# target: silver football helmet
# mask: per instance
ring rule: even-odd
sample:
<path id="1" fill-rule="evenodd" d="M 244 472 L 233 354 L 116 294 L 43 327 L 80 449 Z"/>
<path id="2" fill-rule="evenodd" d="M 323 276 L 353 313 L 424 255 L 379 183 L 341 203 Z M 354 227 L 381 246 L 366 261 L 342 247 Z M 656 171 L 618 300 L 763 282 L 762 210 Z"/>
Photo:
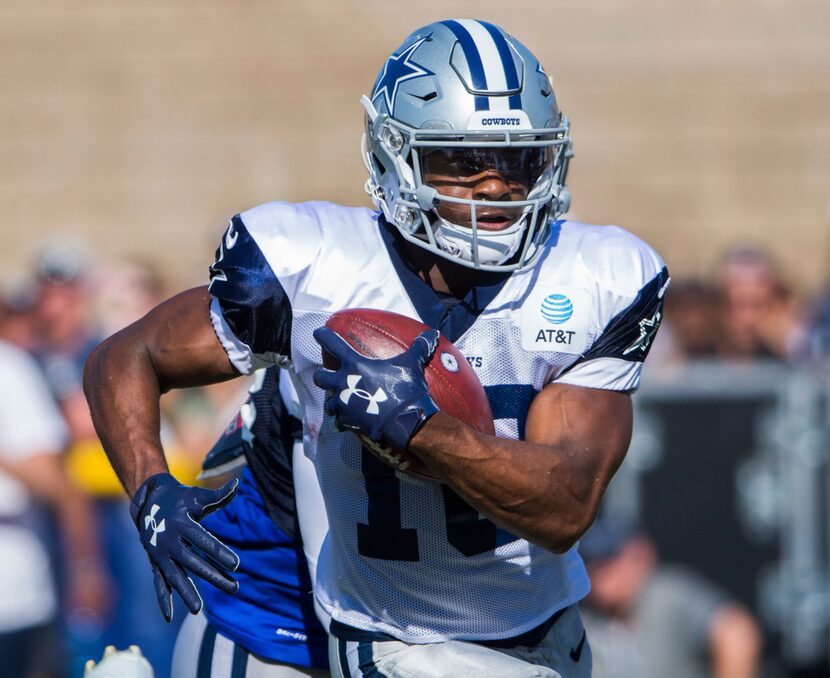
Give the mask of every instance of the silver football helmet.
<path id="1" fill-rule="evenodd" d="M 568 121 L 558 109 L 551 80 L 529 50 L 498 27 L 483 21 L 449 20 L 430 24 L 413 32 L 387 60 L 375 82 L 371 95 L 360 100 L 366 111 L 366 128 L 361 149 L 369 176 L 365 188 L 388 221 L 397 227 L 405 239 L 441 256 L 474 269 L 504 271 L 517 269 L 532 260 L 547 234 L 549 221 L 566 212 L 570 203 L 565 181 L 571 150 Z M 497 173 L 505 186 L 499 195 L 478 195 L 472 190 L 463 198 L 450 187 L 471 178 L 470 186 L 491 172 Z"/>

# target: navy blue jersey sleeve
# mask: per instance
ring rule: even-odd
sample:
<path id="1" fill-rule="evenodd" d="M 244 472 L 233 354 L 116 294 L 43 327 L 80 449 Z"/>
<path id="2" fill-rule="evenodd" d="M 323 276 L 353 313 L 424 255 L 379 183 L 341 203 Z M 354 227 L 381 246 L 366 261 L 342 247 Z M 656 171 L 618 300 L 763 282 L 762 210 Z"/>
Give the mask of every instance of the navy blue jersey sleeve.
<path id="1" fill-rule="evenodd" d="M 556 378 L 557 382 L 593 388 L 631 392 L 639 387 L 642 366 L 648 355 L 662 319 L 664 295 L 670 280 L 668 271 L 660 261 L 661 267 L 636 293 L 619 299 L 626 302 L 614 314 L 585 353 Z"/>
<path id="2" fill-rule="evenodd" d="M 644 362 L 650 350 L 653 340 L 661 323 L 665 288 L 669 280 L 668 269 L 665 267 L 642 288 L 629 306 L 615 316 L 586 353 L 581 357 L 580 362 L 601 358 L 613 358 L 633 362 Z"/>
<path id="3" fill-rule="evenodd" d="M 215 262 L 210 268 L 209 291 L 213 298 L 211 311 L 214 327 L 220 340 L 237 368 L 246 373 L 279 361 L 290 354 L 292 316 L 290 300 L 259 246 L 238 214 L 231 221 L 217 249 Z"/>

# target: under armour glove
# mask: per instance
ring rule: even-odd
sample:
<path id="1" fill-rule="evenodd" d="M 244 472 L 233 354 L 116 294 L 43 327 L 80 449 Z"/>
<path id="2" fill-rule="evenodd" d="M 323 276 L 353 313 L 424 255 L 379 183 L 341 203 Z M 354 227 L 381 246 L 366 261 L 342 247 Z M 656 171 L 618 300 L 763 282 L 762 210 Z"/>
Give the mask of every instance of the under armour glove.
<path id="1" fill-rule="evenodd" d="M 315 330 L 314 337 L 323 348 L 340 361 L 340 368 L 335 371 L 319 369 L 314 372 L 314 383 L 329 394 L 325 402 L 326 413 L 335 416 L 338 427 L 361 433 L 375 442 L 389 445 L 404 451 L 414 435 L 439 408 L 428 392 L 424 371 L 438 344 L 439 332 L 433 329 L 421 333 L 406 351 L 390 359 L 382 360 L 368 358 L 361 355 L 331 329 L 323 327 Z"/>
<path id="2" fill-rule="evenodd" d="M 223 591 L 232 594 L 238 590 L 238 583 L 226 573 L 237 569 L 240 557 L 196 522 L 210 513 L 223 507 L 235 497 L 238 483 L 235 479 L 215 490 L 184 486 L 168 473 L 161 473 L 149 477 L 134 495 L 130 507 L 130 513 L 138 528 L 142 544 L 150 560 L 158 603 L 165 620 L 169 622 L 173 618 L 172 589 L 176 589 L 191 613 L 197 613 L 202 608 L 202 599 L 187 571 L 195 574 Z"/>

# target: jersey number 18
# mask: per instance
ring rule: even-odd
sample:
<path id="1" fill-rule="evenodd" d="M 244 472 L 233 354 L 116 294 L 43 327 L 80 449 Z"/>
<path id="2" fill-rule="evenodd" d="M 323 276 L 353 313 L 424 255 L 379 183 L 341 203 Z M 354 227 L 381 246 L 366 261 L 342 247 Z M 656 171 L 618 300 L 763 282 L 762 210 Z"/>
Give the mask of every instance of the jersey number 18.
<path id="1" fill-rule="evenodd" d="M 367 523 L 357 524 L 358 550 L 362 556 L 386 560 L 419 561 L 419 549 L 417 529 L 402 527 L 400 492 L 400 482 L 393 469 L 364 448 L 362 452 L 361 469 L 365 479 L 368 502 Z M 481 554 L 518 539 L 482 516 L 448 486 L 441 485 L 448 543 L 465 556 L 469 557 Z M 536 391 L 529 385 L 497 385 L 484 387 L 495 419 L 511 419 L 516 420 L 519 438 L 523 439 L 527 414 Z"/>

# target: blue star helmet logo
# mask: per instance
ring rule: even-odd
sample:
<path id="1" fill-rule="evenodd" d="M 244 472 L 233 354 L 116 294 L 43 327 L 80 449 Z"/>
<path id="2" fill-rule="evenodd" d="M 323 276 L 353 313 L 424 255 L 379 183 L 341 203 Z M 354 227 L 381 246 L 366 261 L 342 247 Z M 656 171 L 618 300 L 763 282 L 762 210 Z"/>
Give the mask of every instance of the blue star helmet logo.
<path id="1" fill-rule="evenodd" d="M 421 44 L 431 36 L 426 36 L 388 58 L 381 73 L 376 81 L 372 97 L 373 102 L 382 95 L 385 101 L 389 115 L 394 116 L 394 105 L 399 85 L 405 81 L 435 74 L 418 63 L 411 61 L 411 57 Z"/>

